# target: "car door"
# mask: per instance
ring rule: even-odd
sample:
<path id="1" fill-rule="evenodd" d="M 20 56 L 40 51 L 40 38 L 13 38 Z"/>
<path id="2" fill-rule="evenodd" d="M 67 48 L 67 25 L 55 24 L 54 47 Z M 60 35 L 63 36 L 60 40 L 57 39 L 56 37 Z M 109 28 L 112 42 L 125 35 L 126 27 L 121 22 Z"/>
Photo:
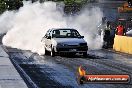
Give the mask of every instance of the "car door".
<path id="1" fill-rule="evenodd" d="M 46 38 L 45 45 L 47 50 L 50 51 L 51 51 L 52 39 L 51 40 L 52 36 L 51 38 L 52 32 L 52 30 L 49 30 L 46 36 Z"/>
<path id="2" fill-rule="evenodd" d="M 41 40 L 44 45 L 45 49 L 48 50 L 48 40 L 49 30 L 48 30 L 45 35 L 42 39 L 43 40 Z"/>

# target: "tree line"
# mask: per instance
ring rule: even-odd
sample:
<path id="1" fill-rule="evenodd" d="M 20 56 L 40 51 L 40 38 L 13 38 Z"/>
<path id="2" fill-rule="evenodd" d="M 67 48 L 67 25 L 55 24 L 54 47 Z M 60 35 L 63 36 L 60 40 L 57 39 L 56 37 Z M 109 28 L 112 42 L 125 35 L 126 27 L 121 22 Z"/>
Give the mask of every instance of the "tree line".
<path id="1" fill-rule="evenodd" d="M 0 13 L 2 13 L 6 10 L 16 10 L 20 8 L 20 7 L 24 5 L 23 4 L 22 0 L 0 0 Z"/>
<path id="2" fill-rule="evenodd" d="M 7 10 L 18 10 L 22 5 L 23 7 L 23 0 L 0 0 L 0 14 Z M 52 1 L 59 2 L 63 1 L 65 5 L 75 5 L 76 4 L 82 6 L 80 5 L 87 4 L 85 3 L 92 1 L 96 1 L 94 0 L 25 0 L 28 1 L 32 1 L 33 4 L 34 2 L 39 1 L 41 3 L 45 1 Z"/>

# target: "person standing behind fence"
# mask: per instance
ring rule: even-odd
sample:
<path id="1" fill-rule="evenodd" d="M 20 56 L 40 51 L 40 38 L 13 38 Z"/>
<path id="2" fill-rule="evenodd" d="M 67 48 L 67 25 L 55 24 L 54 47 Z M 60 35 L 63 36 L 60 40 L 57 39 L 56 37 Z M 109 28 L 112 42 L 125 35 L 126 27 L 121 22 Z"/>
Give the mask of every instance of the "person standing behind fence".
<path id="1" fill-rule="evenodd" d="M 103 40 L 104 40 L 103 44 L 103 48 L 108 48 L 110 43 L 110 22 L 108 21 L 105 29 L 104 30 L 104 35 Z"/>
<path id="2" fill-rule="evenodd" d="M 124 27 L 120 22 L 116 29 L 116 34 L 122 36 L 126 34 L 125 32 L 125 28 Z"/>
<path id="3" fill-rule="evenodd" d="M 115 31 L 116 29 L 113 24 L 111 24 L 110 37 L 110 47 L 112 48 L 114 43 Z"/>

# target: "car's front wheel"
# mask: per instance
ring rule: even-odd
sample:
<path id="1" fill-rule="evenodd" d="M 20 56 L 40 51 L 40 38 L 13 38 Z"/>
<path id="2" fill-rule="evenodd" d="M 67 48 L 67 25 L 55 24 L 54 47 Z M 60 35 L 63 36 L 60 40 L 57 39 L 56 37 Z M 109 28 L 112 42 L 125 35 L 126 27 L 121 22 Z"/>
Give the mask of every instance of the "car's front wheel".
<path id="1" fill-rule="evenodd" d="M 53 48 L 51 48 L 51 56 L 54 57 L 55 56 L 55 52 Z"/>
<path id="2" fill-rule="evenodd" d="M 45 47 L 45 55 L 48 55 L 48 52 Z"/>

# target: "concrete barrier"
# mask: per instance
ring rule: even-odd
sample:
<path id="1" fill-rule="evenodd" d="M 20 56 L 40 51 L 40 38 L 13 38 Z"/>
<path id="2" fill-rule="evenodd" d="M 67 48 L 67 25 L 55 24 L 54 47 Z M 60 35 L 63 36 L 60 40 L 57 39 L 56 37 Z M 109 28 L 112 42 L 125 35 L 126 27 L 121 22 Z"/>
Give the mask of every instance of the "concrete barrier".
<path id="1" fill-rule="evenodd" d="M 113 48 L 115 51 L 119 51 L 122 52 L 132 54 L 132 37 L 125 36 L 121 36 L 115 35 L 114 43 Z"/>
<path id="2" fill-rule="evenodd" d="M 18 72 L 14 66 L 11 61 L 11 59 L 9 59 L 9 55 L 7 54 L 3 48 L 3 45 L 0 44 L 0 88 L 28 88 L 27 84 L 25 82 Z"/>

